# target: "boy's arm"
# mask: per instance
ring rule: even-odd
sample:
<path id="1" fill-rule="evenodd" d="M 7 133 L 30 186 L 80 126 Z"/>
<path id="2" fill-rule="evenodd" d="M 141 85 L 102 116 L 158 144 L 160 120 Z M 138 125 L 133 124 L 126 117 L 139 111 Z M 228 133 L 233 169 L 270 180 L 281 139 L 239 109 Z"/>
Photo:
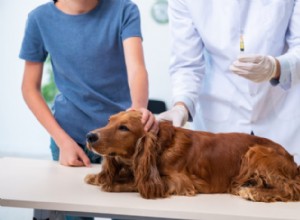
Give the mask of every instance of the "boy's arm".
<path id="1" fill-rule="evenodd" d="M 148 100 L 148 74 L 146 70 L 143 53 L 142 42 L 141 37 L 130 37 L 123 41 L 124 50 L 126 65 L 128 75 L 128 79 L 130 91 L 131 96 L 132 104 L 131 108 L 139 110 L 143 113 L 142 121 L 145 125 L 145 131 L 152 130 L 156 131 L 158 128 L 158 124 L 155 119 L 154 115 L 149 111 L 147 110 Z"/>
<path id="2" fill-rule="evenodd" d="M 60 156 L 59 161 L 62 165 L 71 166 L 89 166 L 90 162 L 88 158 L 83 151 L 77 144 L 60 126 L 55 119 L 41 94 L 41 84 L 43 68 L 43 62 L 32 62 L 26 61 L 25 64 L 23 80 L 22 85 L 22 93 L 25 101 L 28 106 L 38 120 L 53 138 L 60 149 Z"/>

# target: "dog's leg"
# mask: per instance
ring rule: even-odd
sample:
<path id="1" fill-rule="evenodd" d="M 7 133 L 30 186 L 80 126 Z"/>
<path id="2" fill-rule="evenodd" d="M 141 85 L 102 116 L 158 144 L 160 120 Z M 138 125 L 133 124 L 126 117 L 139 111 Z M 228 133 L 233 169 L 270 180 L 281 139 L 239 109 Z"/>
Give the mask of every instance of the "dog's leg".
<path id="1" fill-rule="evenodd" d="M 292 182 L 288 183 L 282 184 L 282 189 L 278 188 L 270 189 L 265 188 L 249 187 L 241 187 L 238 193 L 240 196 L 248 200 L 262 202 L 273 202 L 280 201 L 284 202 L 291 201 L 299 201 L 299 194 L 300 184 L 295 182 Z"/>
<path id="2" fill-rule="evenodd" d="M 191 196 L 195 196 L 197 193 L 198 192 L 193 183 L 191 179 L 187 177 L 187 175 L 179 173 L 172 173 L 172 174 L 168 176 L 164 176 L 162 179 L 162 181 L 166 183 L 167 192 L 165 193 L 168 195 L 172 195 Z"/>
<path id="3" fill-rule="evenodd" d="M 275 149 L 257 146 L 249 150 L 243 159 L 239 176 L 233 181 L 231 193 L 253 201 L 267 202 L 282 201 L 300 201 L 300 176 L 299 171 L 291 156 L 287 154 L 282 154 Z"/>
<path id="4" fill-rule="evenodd" d="M 102 164 L 102 169 L 100 173 L 98 174 L 88 174 L 84 179 L 86 183 L 94 185 L 101 185 L 105 184 L 108 185 L 112 185 L 114 179 L 120 169 L 121 169 L 119 164 L 116 162 L 114 158 L 104 157 Z"/>
<path id="5" fill-rule="evenodd" d="M 252 183 L 246 187 L 246 185 L 241 187 L 237 190 L 237 194 L 246 199 L 254 201 L 265 202 L 270 202 L 281 201 L 285 202 L 290 201 L 300 201 L 300 179 L 297 175 L 295 178 L 290 178 L 275 174 L 270 176 L 264 175 L 258 175 L 252 178 Z"/>

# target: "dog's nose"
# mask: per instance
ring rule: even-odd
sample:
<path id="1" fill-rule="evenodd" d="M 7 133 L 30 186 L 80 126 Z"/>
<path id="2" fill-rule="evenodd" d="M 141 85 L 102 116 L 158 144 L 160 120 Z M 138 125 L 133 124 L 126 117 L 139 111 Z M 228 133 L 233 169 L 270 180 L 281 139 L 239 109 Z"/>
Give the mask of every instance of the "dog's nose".
<path id="1" fill-rule="evenodd" d="M 93 143 L 97 141 L 98 139 L 98 135 L 94 133 L 91 132 L 87 134 L 86 137 L 86 141 L 89 143 Z"/>

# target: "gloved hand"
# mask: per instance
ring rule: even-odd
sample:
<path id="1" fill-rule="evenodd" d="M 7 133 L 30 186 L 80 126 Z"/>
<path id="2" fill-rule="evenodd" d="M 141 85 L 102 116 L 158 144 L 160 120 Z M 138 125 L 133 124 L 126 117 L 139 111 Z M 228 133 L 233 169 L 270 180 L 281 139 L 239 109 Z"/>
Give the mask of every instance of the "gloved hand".
<path id="1" fill-rule="evenodd" d="M 173 125 L 173 126 L 178 127 L 184 126 L 188 119 L 188 112 L 186 108 L 182 105 L 176 105 L 171 109 L 158 115 L 157 118 L 158 121 L 165 120 L 171 121 Z"/>
<path id="2" fill-rule="evenodd" d="M 254 82 L 261 82 L 268 81 L 276 76 L 277 68 L 276 60 L 275 58 L 271 56 L 253 55 L 242 55 L 230 66 L 230 70 L 234 72 L 236 74 L 243 77 L 248 79 Z"/>

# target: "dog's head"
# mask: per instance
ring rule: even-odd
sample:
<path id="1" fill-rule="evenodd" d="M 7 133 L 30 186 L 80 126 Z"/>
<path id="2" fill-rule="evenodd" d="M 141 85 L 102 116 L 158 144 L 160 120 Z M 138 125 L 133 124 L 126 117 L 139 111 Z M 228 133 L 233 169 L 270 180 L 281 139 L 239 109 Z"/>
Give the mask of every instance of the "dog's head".
<path id="1" fill-rule="evenodd" d="M 141 113 L 137 111 L 128 111 L 122 112 L 111 116 L 108 123 L 105 127 L 94 130 L 88 133 L 86 137 L 87 144 L 88 148 L 94 152 L 103 156 L 118 156 L 124 158 L 131 158 L 135 151 L 136 146 L 141 138 L 145 135 L 144 127 L 141 121 Z"/>
<path id="2" fill-rule="evenodd" d="M 158 160 L 158 155 L 160 150 L 160 146 L 157 142 L 158 136 L 152 132 L 144 132 L 144 126 L 141 121 L 142 113 L 137 111 L 127 111 L 125 112 L 121 112 L 110 117 L 109 122 L 105 127 L 94 130 L 87 134 L 87 145 L 90 150 L 105 157 L 103 165 L 110 172 L 114 169 L 116 165 L 124 164 L 129 165 L 132 172 L 137 189 L 144 198 L 150 198 L 165 197 L 165 186 L 161 180 L 160 173 L 157 166 Z M 107 178 L 112 178 L 109 174 Z"/>

